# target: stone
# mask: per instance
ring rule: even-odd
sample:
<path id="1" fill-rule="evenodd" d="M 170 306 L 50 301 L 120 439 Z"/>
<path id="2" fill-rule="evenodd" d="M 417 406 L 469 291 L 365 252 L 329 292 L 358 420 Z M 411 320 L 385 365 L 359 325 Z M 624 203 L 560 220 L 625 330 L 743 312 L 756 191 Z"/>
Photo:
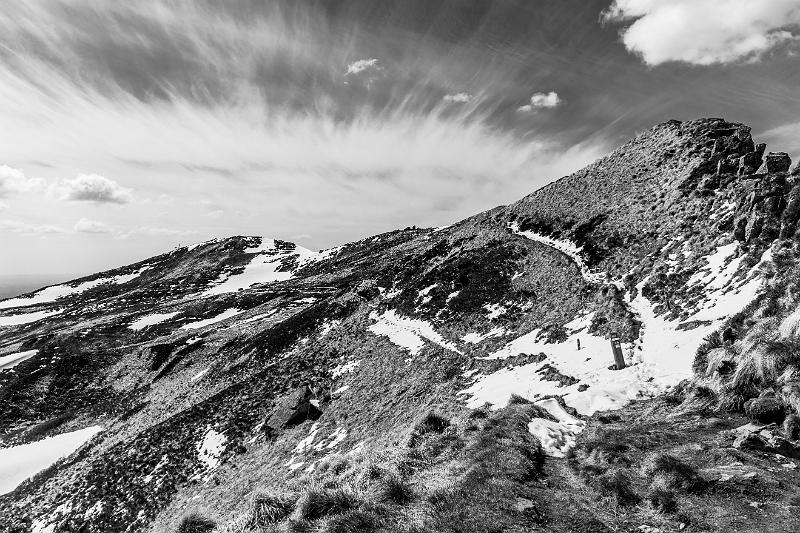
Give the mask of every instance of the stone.
<path id="1" fill-rule="evenodd" d="M 745 405 L 745 412 L 753 419 L 762 423 L 778 423 L 782 422 L 785 416 L 784 404 L 774 396 L 766 396 L 747 401 Z"/>
<path id="2" fill-rule="evenodd" d="M 783 152 L 771 152 L 766 155 L 762 164 L 756 173 L 760 175 L 766 174 L 787 173 L 791 166 L 791 159 L 787 153 Z"/>
<path id="3" fill-rule="evenodd" d="M 299 424 L 307 420 L 316 420 L 322 413 L 317 406 L 312 403 L 313 399 L 313 394 L 311 390 L 306 384 L 299 387 L 281 399 L 278 405 L 270 416 L 265 425 L 269 430 L 276 431 Z"/>
<path id="4" fill-rule="evenodd" d="M 783 427 L 784 437 L 789 440 L 796 440 L 800 439 L 800 417 L 793 413 L 786 417 L 783 423 Z"/>

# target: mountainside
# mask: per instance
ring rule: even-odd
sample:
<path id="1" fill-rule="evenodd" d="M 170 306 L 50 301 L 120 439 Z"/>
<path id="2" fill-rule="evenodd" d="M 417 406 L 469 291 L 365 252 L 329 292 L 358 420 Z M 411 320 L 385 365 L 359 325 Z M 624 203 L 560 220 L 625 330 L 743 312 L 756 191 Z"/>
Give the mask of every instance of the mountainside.
<path id="1" fill-rule="evenodd" d="M 234 237 L 183 248 L 128 266 L 0 302 L 0 483 L 0 530 L 9 532 L 398 531 L 797 531 L 800 485 L 795 472 L 800 459 L 800 279 L 798 237 L 800 173 L 786 155 L 755 144 L 747 126 L 714 119 L 659 124 L 593 164 L 522 199 L 443 228 L 397 230 L 319 253 L 261 237 Z"/>

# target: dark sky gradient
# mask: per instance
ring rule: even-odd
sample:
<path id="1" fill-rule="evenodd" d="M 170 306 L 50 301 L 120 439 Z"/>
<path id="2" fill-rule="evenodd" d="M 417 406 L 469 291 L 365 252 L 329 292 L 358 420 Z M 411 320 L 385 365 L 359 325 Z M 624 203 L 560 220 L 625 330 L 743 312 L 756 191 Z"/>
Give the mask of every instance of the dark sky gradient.
<path id="1" fill-rule="evenodd" d="M 631 23 L 600 21 L 611 0 L 351 0 L 347 1 L 145 0 L 124 3 L 95 0 L 35 0 L 0 5 L 0 110 L 0 164 L 22 171 L 28 181 L 9 192 L 0 187 L 0 236 L 6 249 L 0 273 L 90 271 L 143 257 L 181 243 L 234 234 L 259 234 L 289 239 L 312 248 L 327 247 L 399 226 L 444 224 L 516 198 L 583 165 L 640 131 L 665 120 L 717 116 L 747 123 L 774 148 L 800 153 L 800 70 L 795 39 L 786 38 L 760 55 L 707 66 L 672 61 L 651 66 L 624 45 L 619 34 Z M 83 174 L 98 174 L 131 191 L 132 202 L 65 202 L 65 182 Z M 557 92 L 561 105 L 521 113 L 533 94 Z M 373 59 L 372 67 L 347 71 L 356 61 Z M 470 94 L 468 102 L 447 102 L 445 95 Z M 58 249 L 62 263 L 51 260 Z"/>

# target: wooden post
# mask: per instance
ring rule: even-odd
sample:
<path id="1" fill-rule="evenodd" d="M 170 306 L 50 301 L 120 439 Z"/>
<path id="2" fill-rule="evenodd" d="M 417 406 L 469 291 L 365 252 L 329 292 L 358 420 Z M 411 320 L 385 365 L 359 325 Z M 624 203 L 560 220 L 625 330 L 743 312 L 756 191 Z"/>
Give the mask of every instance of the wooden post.
<path id="1" fill-rule="evenodd" d="M 626 366 L 620 342 L 619 338 L 615 334 L 611 338 L 611 342 L 612 352 L 614 357 L 616 369 L 619 370 L 624 369 Z"/>

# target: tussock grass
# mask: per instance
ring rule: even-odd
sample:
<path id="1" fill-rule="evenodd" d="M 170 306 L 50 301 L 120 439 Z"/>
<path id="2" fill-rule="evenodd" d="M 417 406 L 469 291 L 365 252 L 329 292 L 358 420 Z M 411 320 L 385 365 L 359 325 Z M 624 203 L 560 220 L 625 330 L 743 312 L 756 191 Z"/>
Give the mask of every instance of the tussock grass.
<path id="1" fill-rule="evenodd" d="M 216 524 L 214 521 L 197 514 L 190 514 L 182 519 L 175 533 L 209 533 L 216 528 Z"/>
<path id="2" fill-rule="evenodd" d="M 644 476 L 656 479 L 667 489 L 673 489 L 677 488 L 690 491 L 695 491 L 703 488 L 705 484 L 697 472 L 692 466 L 669 454 L 663 453 L 657 453 L 646 456 L 642 463 L 641 471 Z"/>
<path id="3" fill-rule="evenodd" d="M 393 503 L 399 505 L 405 505 L 414 499 L 415 495 L 412 485 L 406 480 L 395 474 L 390 474 L 380 480 L 379 499 L 383 502 Z"/>
<path id="4" fill-rule="evenodd" d="M 314 520 L 328 516 L 342 513 L 353 509 L 358 506 L 358 499 L 355 493 L 345 488 L 332 488 L 312 487 L 303 494 L 296 503 L 292 517 L 295 519 Z"/>
<path id="5" fill-rule="evenodd" d="M 672 487 L 670 477 L 659 474 L 652 481 L 647 495 L 647 499 L 654 508 L 665 513 L 672 513 L 676 512 L 678 507 L 675 492 Z"/>
<path id="6" fill-rule="evenodd" d="M 590 483 L 600 494 L 611 499 L 617 506 L 628 506 L 640 503 L 641 499 L 634 489 L 633 483 L 631 477 L 627 471 L 623 469 L 614 468 L 592 479 Z"/>
<path id="7" fill-rule="evenodd" d="M 249 527 L 258 528 L 264 528 L 281 521 L 289 516 L 292 512 L 294 508 L 296 499 L 289 496 L 269 494 L 258 494 L 254 497 L 248 524 Z"/>

